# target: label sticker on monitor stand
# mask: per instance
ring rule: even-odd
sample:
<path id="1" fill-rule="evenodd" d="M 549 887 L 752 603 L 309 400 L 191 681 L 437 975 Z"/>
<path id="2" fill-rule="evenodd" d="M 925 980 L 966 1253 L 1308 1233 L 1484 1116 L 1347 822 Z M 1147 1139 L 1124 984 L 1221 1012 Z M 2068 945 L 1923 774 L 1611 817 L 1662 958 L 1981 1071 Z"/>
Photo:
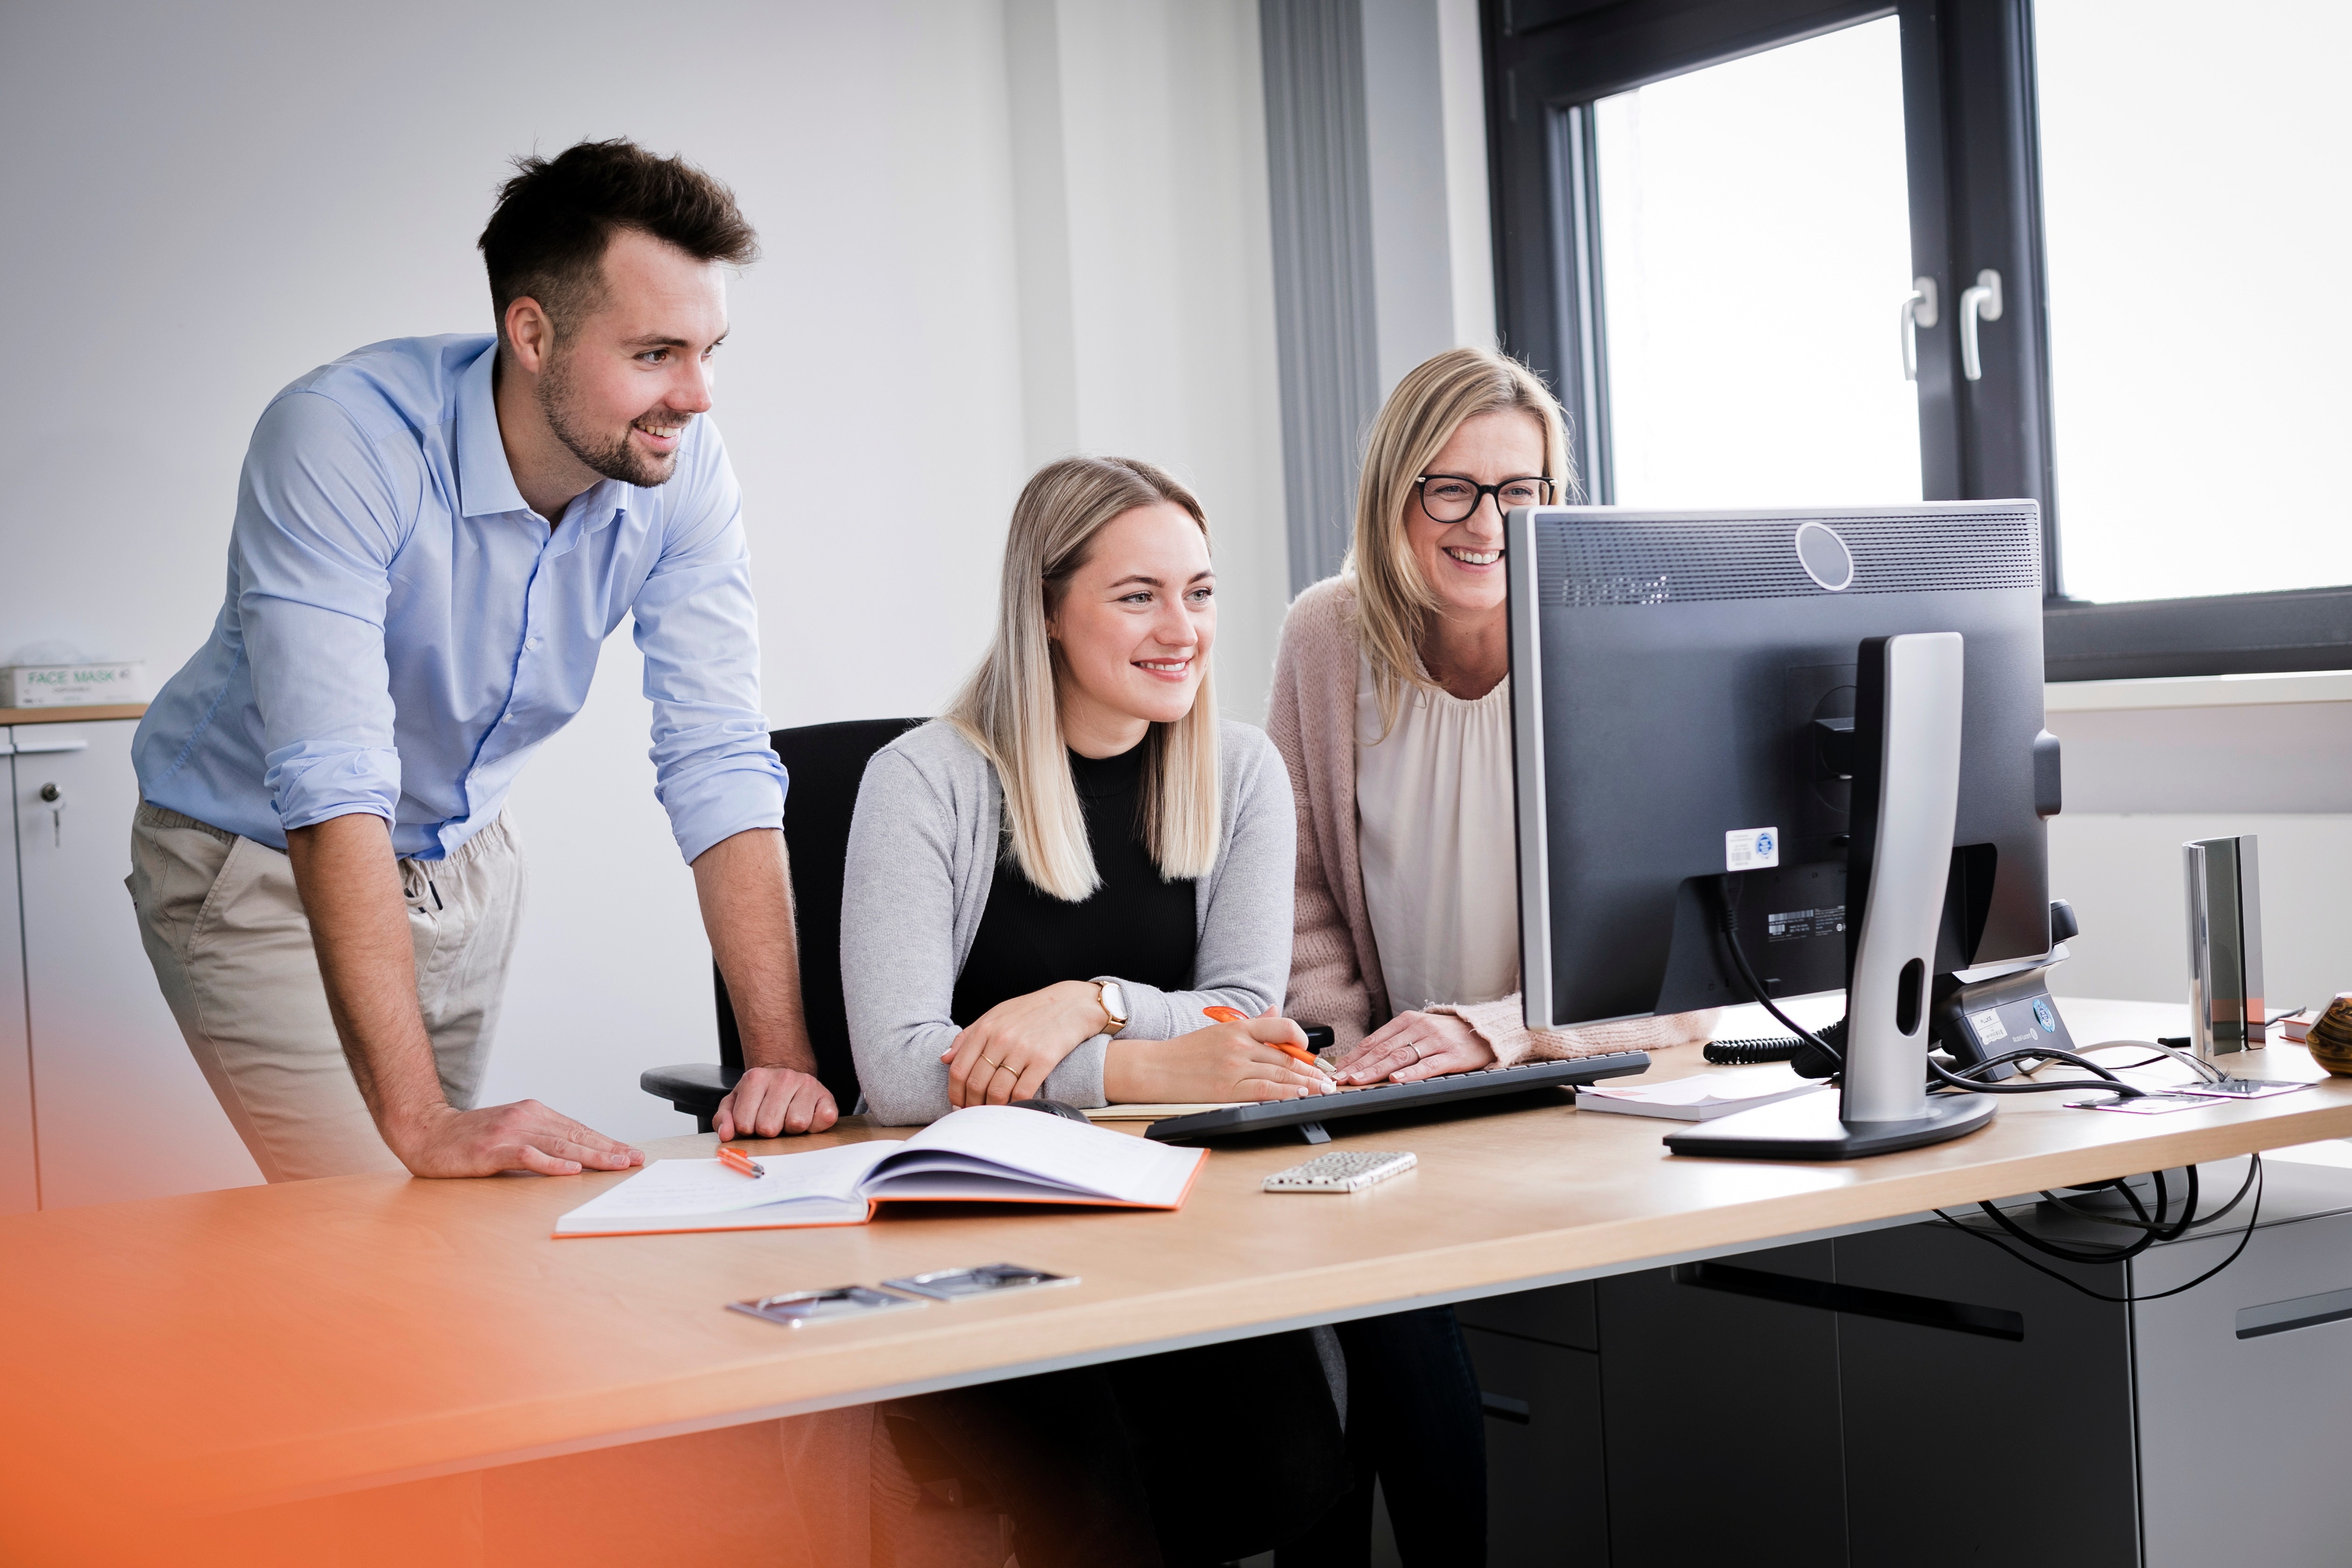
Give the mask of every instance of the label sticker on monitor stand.
<path id="1" fill-rule="evenodd" d="M 1839 906 L 1768 913 L 1766 931 L 1769 942 L 1777 942 L 1843 934 L 1845 929 L 1845 906 Z"/>
<path id="2" fill-rule="evenodd" d="M 1726 835 L 1726 869 L 1729 872 L 1777 868 L 1779 864 L 1780 836 L 1777 828 L 1769 826 L 1728 831 Z"/>

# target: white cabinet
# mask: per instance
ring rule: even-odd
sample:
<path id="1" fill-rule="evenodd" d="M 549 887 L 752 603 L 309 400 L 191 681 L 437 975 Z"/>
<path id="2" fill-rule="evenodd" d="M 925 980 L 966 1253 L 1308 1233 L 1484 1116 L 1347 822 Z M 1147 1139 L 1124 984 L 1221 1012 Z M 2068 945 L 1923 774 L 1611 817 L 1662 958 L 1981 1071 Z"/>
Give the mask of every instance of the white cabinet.
<path id="1" fill-rule="evenodd" d="M 26 1026 L 16 860 L 16 837 L 11 791 L 11 810 L 0 813 L 0 1214 L 29 1212 L 38 1206 L 37 1172 L 35 1151 L 33 1073 Z M 5 770 L 13 761 L 10 729 L 0 726 L 0 781 L 9 777 Z"/>
<path id="2" fill-rule="evenodd" d="M 195 1066 L 155 983 L 124 882 L 137 787 L 129 754 L 133 721 L 106 721 L 0 727 L 10 739 L 14 827 L 11 922 L 21 917 L 22 942 L 15 942 L 13 923 L 0 923 L 0 1005 L 16 1022 L 0 1021 L 0 1206 L 20 1208 L 16 1171 L 37 1163 L 38 1205 L 50 1208 L 209 1190 L 259 1182 L 259 1173 Z M 29 1130 L 11 1120 L 20 1079 L 32 1117 Z"/>

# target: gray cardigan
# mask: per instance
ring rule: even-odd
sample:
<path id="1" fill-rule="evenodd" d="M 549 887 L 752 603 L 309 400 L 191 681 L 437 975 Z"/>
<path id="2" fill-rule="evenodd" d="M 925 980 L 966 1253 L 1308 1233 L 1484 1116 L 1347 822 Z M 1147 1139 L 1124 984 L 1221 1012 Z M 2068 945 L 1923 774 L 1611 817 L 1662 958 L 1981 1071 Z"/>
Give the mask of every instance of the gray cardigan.
<path id="1" fill-rule="evenodd" d="M 851 1040 L 867 1113 L 885 1125 L 927 1123 L 949 1112 L 948 1068 L 939 1058 L 959 1031 L 950 1014 L 954 985 L 974 941 L 1005 846 L 1000 784 L 993 765 L 951 725 L 935 720 L 878 752 L 864 774 L 849 837 L 842 921 L 841 971 Z M 1222 839 L 1216 864 L 1197 882 L 1196 990 L 1170 993 L 1118 976 L 1124 990 L 1130 1016 L 1124 1039 L 1167 1040 L 1208 1026 L 1201 1009 L 1223 1004 L 1254 1016 L 1282 1001 L 1290 963 L 1296 821 L 1286 770 L 1269 740 L 1256 728 L 1227 721 L 1220 726 Z M 1108 1035 L 1080 1044 L 1046 1079 L 1044 1094 L 1081 1107 L 1106 1104 L 1102 1080 Z"/>

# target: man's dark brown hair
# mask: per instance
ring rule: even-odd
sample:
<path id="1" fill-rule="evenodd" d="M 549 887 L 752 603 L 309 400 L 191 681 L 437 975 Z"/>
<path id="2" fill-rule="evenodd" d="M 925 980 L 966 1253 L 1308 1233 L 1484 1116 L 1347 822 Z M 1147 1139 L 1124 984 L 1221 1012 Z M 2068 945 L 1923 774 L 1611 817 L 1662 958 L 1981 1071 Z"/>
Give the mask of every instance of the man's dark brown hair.
<path id="1" fill-rule="evenodd" d="M 625 139 L 576 143 L 551 161 L 532 154 L 514 160 L 519 172 L 501 187 L 499 201 L 479 239 L 500 331 L 510 301 L 527 296 L 538 301 L 561 331 L 602 305 L 602 257 L 614 231 L 639 230 L 703 260 L 744 265 L 757 257 L 756 237 L 727 186 L 677 157 L 660 158 Z"/>

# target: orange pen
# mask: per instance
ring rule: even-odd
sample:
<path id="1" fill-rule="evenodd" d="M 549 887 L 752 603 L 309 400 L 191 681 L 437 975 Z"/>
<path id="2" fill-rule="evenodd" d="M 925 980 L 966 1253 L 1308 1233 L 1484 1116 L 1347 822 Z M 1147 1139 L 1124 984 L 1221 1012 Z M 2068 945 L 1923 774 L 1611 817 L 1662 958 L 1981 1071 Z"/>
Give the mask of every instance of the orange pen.
<path id="1" fill-rule="evenodd" d="M 1286 1042 L 1266 1042 L 1301 1062 L 1330 1074 L 1334 1071 L 1316 1055 L 1297 1046 Z M 1246 1016 L 1237 1009 L 1223 1005 L 1213 1005 L 1203 1009 L 1204 1015 L 1215 1023 L 1242 1023 L 1247 1021 Z"/>
<path id="2" fill-rule="evenodd" d="M 762 1168 L 749 1155 L 733 1144 L 720 1144 L 718 1149 L 718 1160 L 729 1168 L 740 1173 L 757 1178 L 764 1174 Z"/>

